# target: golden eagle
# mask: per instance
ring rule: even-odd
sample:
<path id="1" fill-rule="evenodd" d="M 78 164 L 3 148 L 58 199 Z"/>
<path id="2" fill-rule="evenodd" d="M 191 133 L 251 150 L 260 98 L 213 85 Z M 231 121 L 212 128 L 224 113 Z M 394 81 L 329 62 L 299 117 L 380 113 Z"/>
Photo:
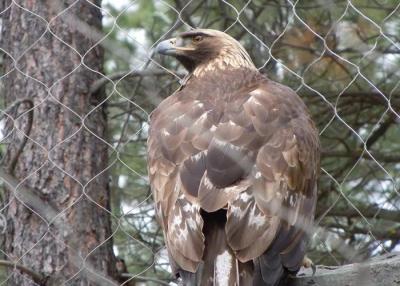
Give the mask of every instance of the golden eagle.
<path id="1" fill-rule="evenodd" d="M 185 82 L 180 89 L 161 103 L 152 113 L 148 142 L 148 171 L 155 202 L 157 217 L 162 227 L 173 272 L 182 280 L 183 285 L 278 285 L 290 273 L 296 273 L 302 264 L 305 253 L 306 231 L 313 223 L 317 189 L 316 184 L 319 167 L 319 143 L 318 134 L 305 105 L 293 90 L 270 80 L 259 72 L 240 43 L 225 33 L 208 29 L 197 29 L 182 33 L 178 37 L 161 42 L 157 47 L 157 53 L 174 56 L 189 72 Z"/>

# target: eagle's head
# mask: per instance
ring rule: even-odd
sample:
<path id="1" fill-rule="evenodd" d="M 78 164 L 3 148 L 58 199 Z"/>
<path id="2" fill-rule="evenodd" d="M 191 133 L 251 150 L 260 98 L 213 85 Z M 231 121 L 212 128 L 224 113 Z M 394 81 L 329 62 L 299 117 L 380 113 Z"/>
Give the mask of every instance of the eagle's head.
<path id="1" fill-rule="evenodd" d="M 224 32 L 210 29 L 195 29 L 179 34 L 176 38 L 172 38 L 161 42 L 157 45 L 156 51 L 161 54 L 174 56 L 177 60 L 181 62 L 186 69 L 195 76 L 200 76 L 205 72 L 220 69 L 218 70 L 241 68 L 245 68 L 255 70 L 256 68 L 247 52 L 239 42 Z"/>

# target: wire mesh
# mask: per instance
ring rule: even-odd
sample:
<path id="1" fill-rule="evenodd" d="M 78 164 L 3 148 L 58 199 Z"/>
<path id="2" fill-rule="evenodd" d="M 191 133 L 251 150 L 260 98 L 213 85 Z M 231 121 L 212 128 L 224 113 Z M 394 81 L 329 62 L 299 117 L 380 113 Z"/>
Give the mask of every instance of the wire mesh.
<path id="1" fill-rule="evenodd" d="M 29 185 L 30 178 L 37 175 L 50 163 L 62 176 L 71 178 L 80 184 L 81 194 L 68 208 L 77 207 L 82 200 L 88 200 L 106 212 L 112 222 L 112 234 L 85 255 L 78 255 L 76 263 L 79 270 L 61 285 L 73 285 L 76 276 L 93 274 L 101 278 L 97 285 L 128 285 L 133 281 L 140 281 L 148 285 L 164 283 L 173 285 L 160 229 L 154 218 L 154 212 L 146 172 L 146 142 L 149 114 L 160 101 L 177 89 L 186 72 L 174 61 L 164 60 L 153 54 L 153 48 L 159 41 L 179 32 L 195 27 L 216 28 L 230 34 L 243 43 L 262 73 L 293 88 L 306 102 L 319 128 L 322 145 L 322 157 L 320 186 L 315 228 L 310 245 L 310 255 L 316 263 L 336 265 L 364 261 L 369 257 L 398 250 L 400 241 L 398 172 L 400 160 L 398 130 L 400 103 L 398 94 L 400 51 L 398 34 L 400 23 L 398 19 L 400 4 L 395 1 L 386 1 L 381 5 L 373 1 L 287 1 L 210 1 L 126 1 L 98 3 L 94 1 L 53 1 L 58 13 L 47 19 L 26 2 L 13 0 L 0 12 L 1 18 L 12 10 L 23 10 L 22 14 L 35 18 L 43 27 L 38 38 L 21 52 L 0 49 L 4 57 L 12 60 L 12 68 L 2 73 L 0 79 L 3 83 L 11 72 L 17 72 L 28 80 L 34 81 L 48 92 L 48 96 L 31 106 L 26 99 L 3 106 L 1 111 L 2 153 L 11 145 L 14 133 L 42 150 L 46 159 L 29 171 L 29 175 L 15 182 L 0 174 L 5 186 L 11 191 L 9 196 L 2 196 L 0 215 L 1 233 L 7 235 L 10 218 L 5 217 L 12 202 L 23 205 L 47 225 L 47 231 L 19 257 L 12 257 L 1 247 L 2 257 L 12 265 L 3 272 L 0 285 L 8 285 L 14 275 L 22 275 L 31 285 L 36 285 L 31 276 L 21 270 L 22 262 L 42 241 L 46 235 L 52 236 L 61 247 L 72 248 L 53 233 L 53 227 L 69 210 L 64 208 L 55 213 L 39 206 L 40 212 L 22 190 L 24 186 L 35 188 Z M 88 132 L 107 146 L 109 160 L 106 168 L 85 182 L 58 165 L 54 155 L 80 132 Z M 50 84 L 32 76 L 21 67 L 21 61 L 39 46 L 44 37 L 53 37 L 78 56 L 79 62 L 67 73 Z M 50 148 L 33 139 L 26 128 L 26 116 L 50 102 L 58 105 L 76 116 L 79 128 Z M 84 69 L 100 77 L 88 90 L 93 94 L 105 87 L 106 95 L 89 112 L 83 115 L 61 101 L 53 93 L 58 84 L 80 69 Z M 111 241 L 114 253 L 128 266 L 123 272 L 124 282 L 118 282 L 92 267 L 87 258 Z M 103 206 L 87 192 L 88 185 L 104 174 L 110 175 L 111 208 Z M 55 32 L 53 28 L 62 17 L 65 29 L 79 32 L 94 43 L 90 48 L 82 52 Z M 79 17 L 70 12 L 75 6 L 84 3 L 102 12 L 104 31 L 96 30 Z M 91 115 L 106 104 L 108 109 L 108 126 L 110 133 L 107 138 L 98 136 L 90 124 Z M 105 49 L 105 72 L 95 69 L 87 61 L 89 55 L 98 45 Z M 1 163 L 8 164 L 6 155 Z"/>

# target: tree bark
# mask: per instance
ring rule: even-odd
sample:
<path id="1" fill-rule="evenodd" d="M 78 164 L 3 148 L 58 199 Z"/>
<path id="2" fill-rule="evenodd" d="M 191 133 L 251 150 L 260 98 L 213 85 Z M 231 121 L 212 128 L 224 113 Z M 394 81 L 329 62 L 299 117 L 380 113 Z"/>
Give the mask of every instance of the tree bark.
<path id="1" fill-rule="evenodd" d="M 13 114 L 14 122 L 8 120 L 9 142 L 5 159 L 7 172 L 18 179 L 23 186 L 46 202 L 46 207 L 56 211 L 57 215 L 50 218 L 40 215 L 43 211 L 24 203 L 18 190 L 8 189 L 7 228 L 4 250 L 8 260 L 14 261 L 48 277 L 46 285 L 60 285 L 68 280 L 68 285 L 114 285 L 111 277 L 115 276 L 115 259 L 112 249 L 111 224 L 107 165 L 108 147 L 106 143 L 106 105 L 100 103 L 105 99 L 104 89 L 97 90 L 95 94 L 90 94 L 90 86 L 102 77 L 97 73 L 102 71 L 103 51 L 88 31 L 101 31 L 101 12 L 95 5 L 100 6 L 100 0 L 92 0 L 93 5 L 85 1 L 21 0 L 13 3 L 9 0 L 2 0 L 0 4 L 1 11 L 12 4 L 2 15 L 1 48 L 5 51 L 4 60 L 5 73 L 10 72 L 3 78 L 6 107 L 23 98 L 30 98 L 35 107 L 29 112 L 29 105 L 23 102 Z M 8 285 L 32 285 L 32 278 L 14 268 Z M 33 112 L 33 120 L 29 119 Z"/>

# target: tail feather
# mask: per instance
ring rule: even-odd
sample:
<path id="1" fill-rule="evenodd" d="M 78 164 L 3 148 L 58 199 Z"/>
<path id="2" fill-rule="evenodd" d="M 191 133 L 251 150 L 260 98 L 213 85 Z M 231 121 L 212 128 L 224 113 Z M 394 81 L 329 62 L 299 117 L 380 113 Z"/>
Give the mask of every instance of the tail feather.
<path id="1" fill-rule="evenodd" d="M 252 276 L 253 268 L 252 262 L 242 263 L 237 260 L 233 251 L 228 244 L 225 233 L 226 213 L 224 210 L 213 213 L 203 213 L 204 226 L 203 231 L 205 238 L 205 248 L 203 258 L 203 262 L 199 267 L 196 273 L 192 273 L 184 271 L 180 271 L 180 276 L 182 280 L 182 285 L 189 286 L 253 286 L 253 280 Z"/>
<path id="2" fill-rule="evenodd" d="M 184 271 L 179 271 L 183 286 L 282 286 L 287 285 L 288 274 L 296 274 L 298 268 L 296 263 L 304 254 L 304 242 L 301 240 L 296 244 L 282 253 L 278 251 L 267 251 L 255 259 L 245 263 L 241 263 L 236 257 L 234 252 L 229 245 L 227 241 L 225 229 L 226 217 L 226 212 L 222 210 L 212 213 L 202 213 L 204 223 L 203 232 L 205 236 L 205 247 L 202 262 L 195 273 Z M 282 244 L 280 239 L 274 240 L 274 246 Z M 286 236 L 282 235 L 283 239 Z"/>
<path id="3" fill-rule="evenodd" d="M 224 286 L 239 285 L 239 266 L 234 254 L 227 242 L 225 231 L 226 215 L 225 211 L 218 211 L 214 213 L 204 213 L 203 218 L 205 222 L 203 231 L 205 236 L 205 249 L 203 258 L 204 262 L 204 267 L 202 273 L 202 282 L 201 286 Z"/>

